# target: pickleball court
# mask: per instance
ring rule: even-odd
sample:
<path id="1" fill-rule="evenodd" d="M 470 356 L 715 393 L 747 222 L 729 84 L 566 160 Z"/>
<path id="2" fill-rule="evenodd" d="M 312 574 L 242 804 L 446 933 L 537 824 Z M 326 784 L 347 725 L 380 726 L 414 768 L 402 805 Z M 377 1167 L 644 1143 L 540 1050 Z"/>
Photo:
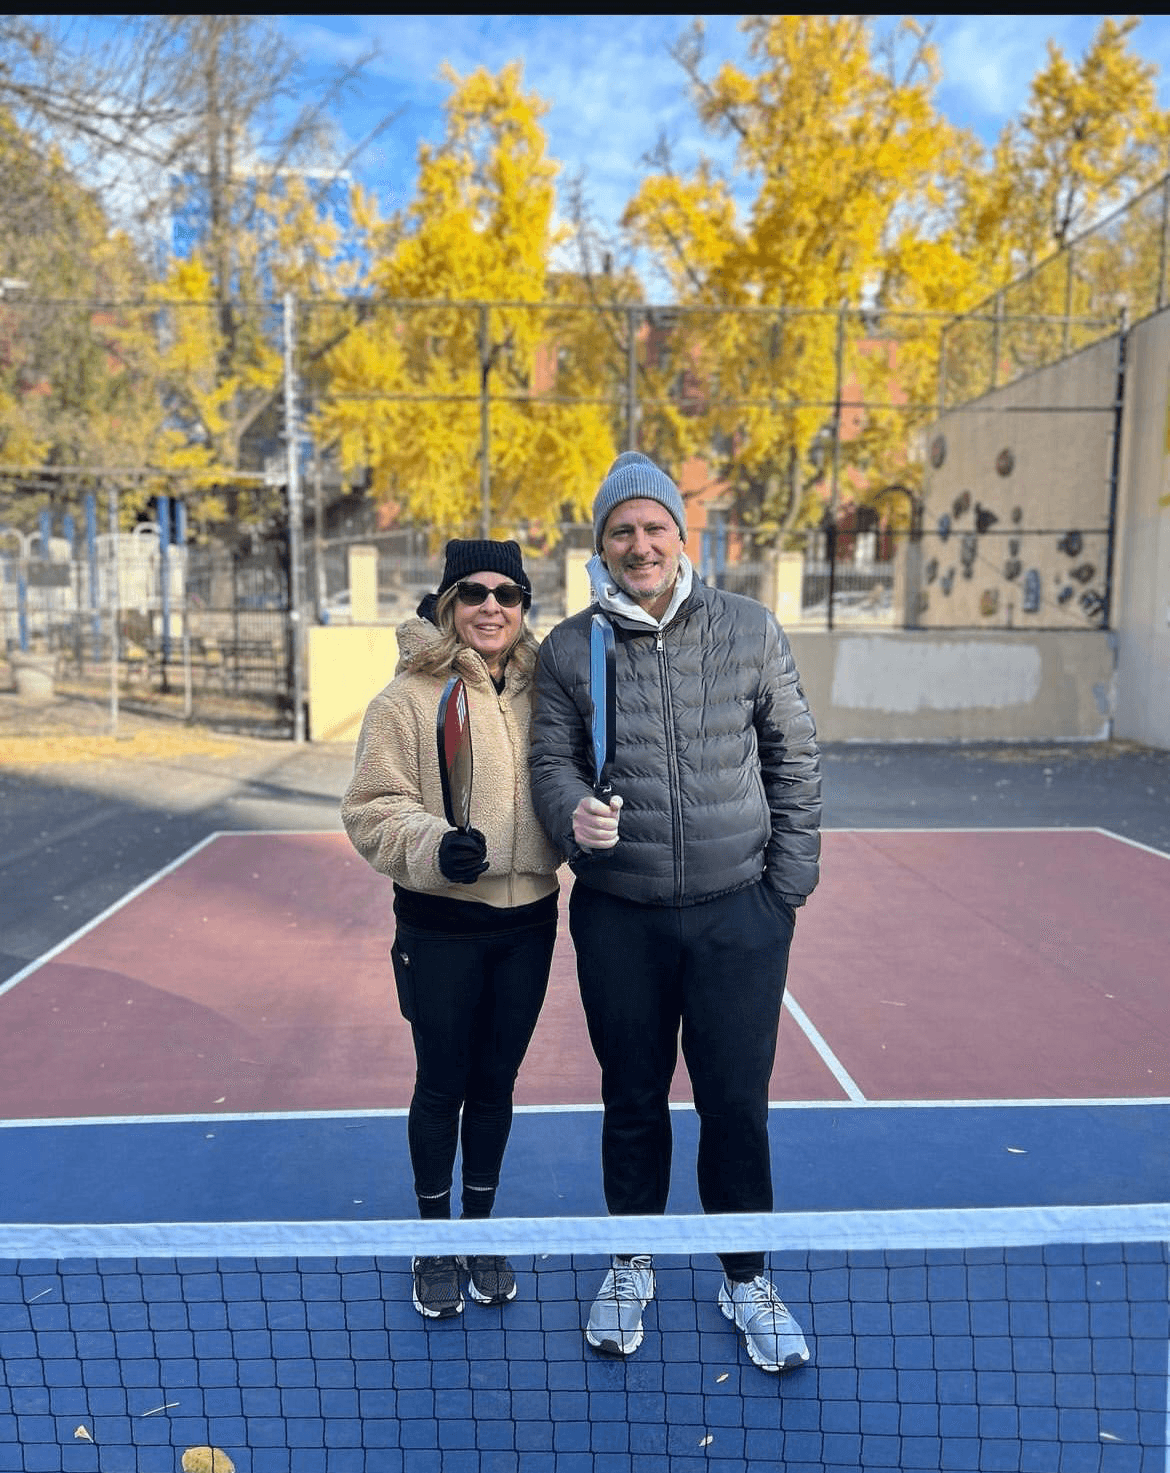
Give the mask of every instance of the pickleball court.
<path id="1" fill-rule="evenodd" d="M 798 923 L 772 1090 L 778 1212 L 857 1214 L 1019 1209 L 1144 1209 L 1167 1198 L 1170 1166 L 1170 857 L 1100 829 L 832 830 L 824 835 L 823 883 Z M 0 1137 L 9 1225 L 369 1222 L 414 1217 L 404 1126 L 413 1077 L 409 1034 L 397 1011 L 387 954 L 392 938 L 389 882 L 369 871 L 339 833 L 215 833 L 6 985 L 0 1000 Z M 567 925 L 558 944 L 548 1002 L 517 1086 L 518 1111 L 497 1210 L 530 1218 L 600 1215 L 598 1074 L 583 1027 Z M 1154 1469 L 1149 1416 L 1167 1418 L 1165 1343 L 1160 1368 L 1133 1397 L 1153 1402 L 1140 1438 L 1106 1435 L 1104 1467 Z M 693 1181 L 694 1123 L 682 1064 L 674 1083 L 676 1153 L 671 1212 L 697 1212 Z M 818 1402 L 821 1467 L 882 1467 L 859 1443 L 829 1457 L 828 1366 L 820 1366 L 799 1398 Z M 771 1467 L 764 1442 L 742 1430 L 733 1445 L 743 1467 Z M 471 1467 L 458 1461 L 427 1463 L 399 1448 L 384 1467 Z M 310 1467 L 253 1451 L 237 1468 Z M 614 1469 L 637 1466 L 628 1444 L 607 1454 Z M 952 1446 L 937 1430 L 914 1446 Z M 1123 1461 L 1108 1439 L 1115 1436 L 1138 1460 Z M 872 1402 L 854 1385 L 859 1417 Z M 964 1466 L 941 1451 L 937 1467 Z"/>

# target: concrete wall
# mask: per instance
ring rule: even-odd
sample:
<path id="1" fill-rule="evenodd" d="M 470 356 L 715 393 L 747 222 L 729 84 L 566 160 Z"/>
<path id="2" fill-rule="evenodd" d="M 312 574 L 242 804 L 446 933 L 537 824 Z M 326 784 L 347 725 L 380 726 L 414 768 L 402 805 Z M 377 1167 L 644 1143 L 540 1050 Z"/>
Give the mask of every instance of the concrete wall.
<path id="1" fill-rule="evenodd" d="M 1127 358 L 1127 382 L 1122 441 L 1122 465 L 1117 512 L 1117 546 L 1115 562 L 1114 620 L 1118 635 L 1118 694 L 1114 735 L 1170 750 L 1170 505 L 1160 506 L 1160 499 L 1170 494 L 1170 312 L 1162 312 L 1137 325 L 1130 334 Z"/>
<path id="2" fill-rule="evenodd" d="M 789 629 L 789 636 L 821 738 L 826 741 L 1069 741 L 1107 738 L 1113 703 L 1114 661 L 1111 636 L 1097 632 L 1027 634 L 1019 631 L 853 633 Z M 314 741 L 351 742 L 356 740 L 367 704 L 391 679 L 399 656 L 393 627 L 371 626 L 311 627 L 308 640 L 309 738 Z"/>
<path id="3" fill-rule="evenodd" d="M 823 741 L 1056 741 L 1098 740 L 1108 737 L 1113 701 L 1114 658 L 1111 637 L 1104 632 L 1086 631 L 1029 634 L 1010 630 L 960 632 L 898 631 L 875 633 L 788 630 L 800 675 Z"/>
<path id="4" fill-rule="evenodd" d="M 919 549 L 921 581 L 916 623 L 921 627 L 1046 628 L 1092 629 L 1100 623 L 1107 580 L 1110 477 L 1118 351 L 1116 335 L 945 414 L 927 433 L 928 469 L 925 486 L 924 534 Z"/>

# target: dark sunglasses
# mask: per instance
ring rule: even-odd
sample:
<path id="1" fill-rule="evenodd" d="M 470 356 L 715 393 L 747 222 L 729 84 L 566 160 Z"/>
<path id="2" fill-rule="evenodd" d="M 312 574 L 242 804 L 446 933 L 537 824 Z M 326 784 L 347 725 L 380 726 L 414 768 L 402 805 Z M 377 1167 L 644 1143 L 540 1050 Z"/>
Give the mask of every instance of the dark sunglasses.
<path id="1" fill-rule="evenodd" d="M 467 606 L 477 606 L 483 604 L 489 595 L 493 595 L 500 607 L 513 608 L 520 604 L 525 596 L 525 590 L 515 583 L 504 583 L 491 588 L 477 582 L 459 581 L 456 586 L 458 601 Z"/>

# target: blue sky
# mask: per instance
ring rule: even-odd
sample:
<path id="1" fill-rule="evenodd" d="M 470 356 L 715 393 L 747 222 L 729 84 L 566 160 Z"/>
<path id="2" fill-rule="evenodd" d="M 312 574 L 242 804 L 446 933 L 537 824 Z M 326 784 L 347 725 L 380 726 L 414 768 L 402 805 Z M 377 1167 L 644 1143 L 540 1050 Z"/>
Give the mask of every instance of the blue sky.
<path id="1" fill-rule="evenodd" d="M 442 138 L 442 104 L 449 91 L 438 75 L 444 60 L 463 74 L 483 65 L 494 71 L 513 59 L 524 62 L 526 84 L 552 104 L 546 121 L 551 151 L 568 177 L 584 171 L 587 195 L 599 219 L 613 223 L 639 183 L 644 155 L 664 133 L 671 141 L 680 167 L 706 153 L 729 160 L 729 146 L 704 134 L 692 116 L 682 72 L 667 52 L 692 15 L 622 15 L 406 16 L 311 15 L 286 17 L 282 24 L 289 38 L 321 66 L 353 60 L 372 44 L 380 49 L 343 114 L 344 132 L 351 143 L 365 135 L 383 113 L 400 112 L 396 123 L 370 147 L 355 174 L 378 193 L 386 213 L 410 197 L 419 140 Z M 944 75 L 936 97 L 943 113 L 990 142 L 1025 100 L 1031 78 L 1044 63 L 1050 38 L 1072 59 L 1082 55 L 1103 17 L 1095 15 L 984 16 L 918 16 L 933 23 Z M 1170 106 L 1170 17 L 1145 15 L 1135 37 L 1138 51 L 1159 67 L 1163 106 Z M 745 59 L 737 16 L 705 16 L 709 61 Z"/>

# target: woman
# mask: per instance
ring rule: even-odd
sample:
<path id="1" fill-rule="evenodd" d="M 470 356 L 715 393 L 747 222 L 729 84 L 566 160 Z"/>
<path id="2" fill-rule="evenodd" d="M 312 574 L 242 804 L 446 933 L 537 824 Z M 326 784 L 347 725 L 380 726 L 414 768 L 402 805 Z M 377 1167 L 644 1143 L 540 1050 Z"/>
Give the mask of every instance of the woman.
<path id="1" fill-rule="evenodd" d="M 438 593 L 425 596 L 416 617 L 398 628 L 400 660 L 395 678 L 369 705 L 359 739 L 353 778 L 342 801 L 342 818 L 352 843 L 372 867 L 393 879 L 396 937 L 391 953 L 400 1006 L 412 1029 L 417 1068 L 408 1124 L 409 1147 L 420 1214 L 424 1219 L 450 1218 L 455 1148 L 462 1146 L 462 1216 L 483 1219 L 491 1213 L 511 1122 L 513 1087 L 546 993 L 557 922 L 557 857 L 536 820 L 530 800 L 527 761 L 532 679 L 537 643 L 524 620 L 532 592 L 516 542 L 451 540 Z M 465 680 L 474 754 L 471 829 L 461 833 L 445 821 L 436 740 L 437 709 L 444 684 L 454 672 Z M 433 1256 L 413 1260 L 413 1301 L 423 1316 L 447 1317 L 463 1310 L 461 1264 L 452 1256 Z M 504 1257 L 467 1258 L 468 1291 L 479 1303 L 502 1304 L 516 1295 L 515 1278 Z"/>

